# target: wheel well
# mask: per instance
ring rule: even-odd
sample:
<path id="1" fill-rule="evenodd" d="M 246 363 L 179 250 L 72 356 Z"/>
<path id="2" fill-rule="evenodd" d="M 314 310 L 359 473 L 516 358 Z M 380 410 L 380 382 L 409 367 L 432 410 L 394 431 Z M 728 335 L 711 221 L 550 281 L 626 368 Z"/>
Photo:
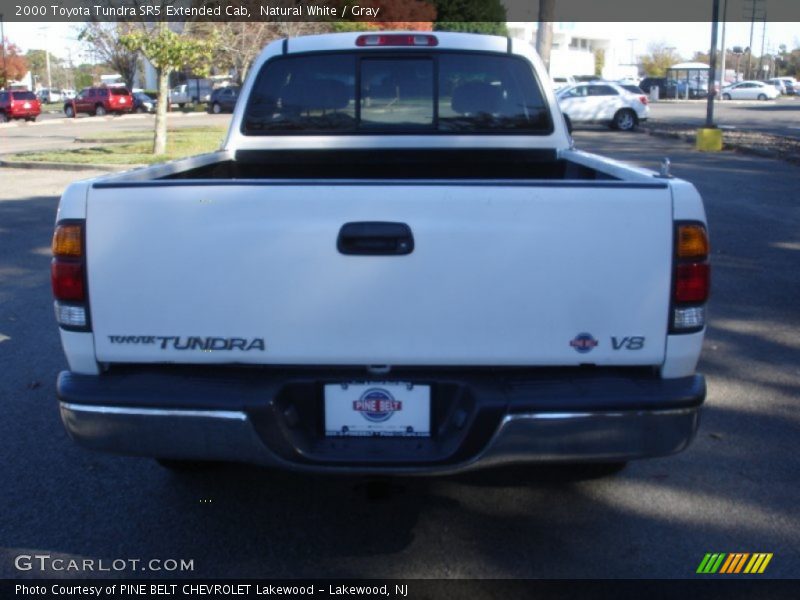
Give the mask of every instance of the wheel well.
<path id="1" fill-rule="evenodd" d="M 629 107 L 622 107 L 615 113 L 614 118 L 616 119 L 618 115 L 619 115 L 624 112 L 628 112 L 628 113 L 632 114 L 633 118 L 634 118 L 634 122 L 638 124 L 639 120 L 638 116 L 635 110 Z"/>

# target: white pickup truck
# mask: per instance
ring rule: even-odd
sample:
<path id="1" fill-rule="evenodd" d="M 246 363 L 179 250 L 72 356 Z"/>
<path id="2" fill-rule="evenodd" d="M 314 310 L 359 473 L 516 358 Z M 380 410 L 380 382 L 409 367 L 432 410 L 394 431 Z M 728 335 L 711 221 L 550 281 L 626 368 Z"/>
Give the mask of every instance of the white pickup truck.
<path id="1" fill-rule="evenodd" d="M 349 33 L 284 39 L 268 46 L 254 64 L 221 151 L 69 185 L 60 201 L 54 238 L 52 273 L 56 315 L 69 368 L 57 377 L 62 420 L 74 441 L 96 450 L 151 457 L 173 467 L 196 461 L 240 461 L 307 471 L 375 473 L 446 473 L 477 467 L 535 461 L 622 461 L 678 453 L 692 441 L 705 395 L 704 378 L 695 372 L 704 334 L 709 281 L 708 244 L 702 200 L 690 183 L 575 150 L 541 61 L 529 45 L 521 40 L 453 33 Z"/>

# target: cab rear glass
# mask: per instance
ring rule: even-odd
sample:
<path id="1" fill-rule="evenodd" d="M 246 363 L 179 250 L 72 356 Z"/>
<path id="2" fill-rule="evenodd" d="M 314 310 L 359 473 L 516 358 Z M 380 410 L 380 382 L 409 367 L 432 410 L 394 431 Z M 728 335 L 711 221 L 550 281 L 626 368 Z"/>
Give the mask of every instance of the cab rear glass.
<path id="1" fill-rule="evenodd" d="M 241 131 L 246 135 L 389 133 L 519 133 L 529 135 L 546 135 L 553 132 L 553 124 L 541 86 L 530 63 L 521 57 L 486 53 L 444 52 L 427 53 L 416 51 L 412 53 L 374 52 L 366 53 L 350 52 L 315 54 L 277 57 L 265 63 L 256 77 L 244 114 Z"/>
<path id="2" fill-rule="evenodd" d="M 22 92 L 12 92 L 11 95 L 14 100 L 37 100 L 36 96 L 33 92 L 27 91 Z"/>

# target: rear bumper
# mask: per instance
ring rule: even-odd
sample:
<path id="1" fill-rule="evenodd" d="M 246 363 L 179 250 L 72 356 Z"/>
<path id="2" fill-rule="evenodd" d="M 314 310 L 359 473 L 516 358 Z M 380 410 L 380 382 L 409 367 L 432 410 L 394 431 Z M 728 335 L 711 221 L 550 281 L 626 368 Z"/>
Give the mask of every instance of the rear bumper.
<path id="1" fill-rule="evenodd" d="M 134 375 L 92 377 L 61 373 L 58 384 L 62 421 L 73 440 L 90 449 L 121 454 L 178 459 L 244 462 L 301 471 L 380 474 L 443 474 L 478 468 L 525 462 L 619 461 L 669 455 L 685 449 L 695 436 L 706 387 L 701 375 L 675 380 L 579 377 L 566 382 L 546 376 L 498 381 L 496 377 L 443 378 L 434 398 L 439 397 L 431 439 L 343 438 L 330 439 L 314 433 L 316 425 L 304 422 L 303 395 L 314 396 L 324 378 L 285 380 L 272 384 L 260 375 L 234 385 L 226 384 L 224 398 L 217 395 L 223 386 L 217 378 Z M 300 422 L 286 423 L 287 407 L 296 401 Z M 161 386 L 153 386 L 162 377 Z"/>

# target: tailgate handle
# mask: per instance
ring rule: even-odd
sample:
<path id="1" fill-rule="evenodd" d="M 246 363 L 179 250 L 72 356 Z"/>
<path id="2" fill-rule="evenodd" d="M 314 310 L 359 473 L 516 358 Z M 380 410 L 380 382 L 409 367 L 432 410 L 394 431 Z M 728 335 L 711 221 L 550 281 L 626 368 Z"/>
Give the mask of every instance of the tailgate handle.
<path id="1" fill-rule="evenodd" d="M 343 225 L 339 232 L 337 243 L 337 248 L 340 253 L 348 255 L 408 255 L 414 250 L 414 241 L 412 232 L 409 226 L 403 223 L 383 222 L 351 222 Z"/>

